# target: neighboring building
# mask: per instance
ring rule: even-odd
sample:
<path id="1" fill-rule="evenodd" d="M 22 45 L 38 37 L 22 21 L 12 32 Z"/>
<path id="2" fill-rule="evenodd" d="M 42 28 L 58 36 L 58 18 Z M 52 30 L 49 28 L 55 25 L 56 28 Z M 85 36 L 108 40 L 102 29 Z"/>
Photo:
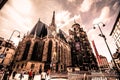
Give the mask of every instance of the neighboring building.
<path id="1" fill-rule="evenodd" d="M 101 55 L 100 56 L 95 45 L 95 42 L 93 40 L 92 43 L 96 56 L 98 63 L 99 69 L 103 71 L 110 69 L 109 64 L 106 57 Z"/>
<path id="2" fill-rule="evenodd" d="M 112 30 L 110 34 L 110 36 L 112 36 L 115 42 L 117 47 L 120 47 L 120 11 L 115 22 Z"/>
<path id="3" fill-rule="evenodd" d="M 0 37 L 0 61 L 1 65 L 5 66 L 3 67 L 9 66 L 12 61 L 15 54 L 15 50 L 16 48 L 13 43 L 14 42 L 9 41 L 9 42 L 5 40 L 3 39 L 5 38 Z"/>
<path id="4" fill-rule="evenodd" d="M 112 36 L 116 44 L 117 48 L 116 54 L 115 52 L 113 55 L 113 57 L 115 61 L 117 64 L 118 69 L 120 70 L 120 11 L 117 17 L 112 30 L 110 34 L 110 36 Z M 113 62 L 113 61 L 112 60 L 112 62 Z"/>
<path id="5" fill-rule="evenodd" d="M 0 9 L 3 7 L 8 0 L 0 0 Z"/>
<path id="6" fill-rule="evenodd" d="M 100 59 L 100 64 L 99 65 L 102 71 L 109 70 L 110 69 L 109 64 L 106 57 L 101 55 L 99 55 Z"/>
<path id="7" fill-rule="evenodd" d="M 68 66 L 71 66 L 71 53 L 70 46 L 67 42 L 63 34 L 62 35 L 62 30 L 59 30 L 58 34 L 56 31 L 55 17 L 55 13 L 54 11 L 52 21 L 50 25 L 51 26 L 48 26 L 39 20 L 31 31 L 29 35 L 24 36 L 23 40 L 19 43 L 16 53 L 15 60 L 15 70 L 19 71 L 23 70 L 26 71 L 30 71 L 32 69 L 34 71 L 39 73 L 40 72 L 43 70 L 47 71 L 45 70 L 51 69 L 52 72 L 64 72 L 66 71 Z"/>
<path id="8" fill-rule="evenodd" d="M 116 63 L 119 70 L 120 70 L 120 48 L 116 49 L 118 50 L 113 54 L 113 57 Z"/>
<path id="9" fill-rule="evenodd" d="M 94 55 L 90 44 L 86 33 L 81 26 L 77 23 L 76 23 L 72 25 L 71 29 L 69 29 L 69 32 L 70 38 L 69 42 L 71 46 L 71 51 L 72 65 L 73 67 L 77 67 L 80 68 L 81 71 L 97 70 L 98 70 L 98 64 L 96 59 Z"/>

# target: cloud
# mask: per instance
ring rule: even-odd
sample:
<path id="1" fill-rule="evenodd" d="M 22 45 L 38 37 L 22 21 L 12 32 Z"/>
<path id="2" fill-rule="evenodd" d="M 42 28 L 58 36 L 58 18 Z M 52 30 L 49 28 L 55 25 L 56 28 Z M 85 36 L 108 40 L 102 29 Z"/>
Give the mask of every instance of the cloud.
<path id="1" fill-rule="evenodd" d="M 73 20 L 80 20 L 81 18 L 81 16 L 79 15 L 75 15 L 72 17 L 71 18 L 71 13 L 69 11 L 65 10 L 62 11 L 57 13 L 56 14 L 56 21 L 58 29 L 62 29 L 63 30 L 67 33 L 68 33 L 68 30 L 71 26 L 72 24 L 70 23 L 75 21 Z"/>
<path id="2" fill-rule="evenodd" d="M 116 10 L 118 8 L 119 8 L 120 3 L 118 2 L 117 2 L 113 5 L 113 9 Z"/>
<path id="3" fill-rule="evenodd" d="M 75 2 L 75 0 L 66 0 L 69 2 Z"/>
<path id="4" fill-rule="evenodd" d="M 80 15 L 75 15 L 72 17 L 71 18 L 71 13 L 68 11 L 63 10 L 63 11 L 57 13 L 56 16 L 56 22 L 58 27 L 62 27 L 66 24 L 69 24 L 69 22 L 79 19 L 80 19 Z"/>
<path id="5" fill-rule="evenodd" d="M 109 18 L 110 8 L 105 6 L 104 8 L 103 6 L 103 10 L 102 8 L 101 13 L 99 17 L 93 20 L 93 24 L 98 24 L 96 23 L 102 22 L 107 23 L 105 22 L 109 21 L 110 16 Z"/>
<path id="6" fill-rule="evenodd" d="M 56 21 L 58 28 L 60 26 L 70 19 L 70 17 L 71 13 L 68 11 L 64 11 L 64 10 L 56 14 L 56 19 L 57 23 Z"/>
<path id="7" fill-rule="evenodd" d="M 84 0 L 80 7 L 80 11 L 85 12 L 86 12 L 90 10 L 91 6 L 94 2 L 94 0 Z"/>

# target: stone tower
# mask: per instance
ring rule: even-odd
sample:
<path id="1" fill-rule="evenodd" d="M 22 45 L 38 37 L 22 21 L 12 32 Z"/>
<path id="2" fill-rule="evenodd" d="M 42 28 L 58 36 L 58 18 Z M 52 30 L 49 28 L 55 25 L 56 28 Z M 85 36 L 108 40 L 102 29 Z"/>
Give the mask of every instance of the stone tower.
<path id="1" fill-rule="evenodd" d="M 83 29 L 83 27 L 82 29 L 78 23 L 76 23 L 72 25 L 71 29 L 69 29 L 69 32 L 70 38 L 69 42 L 71 46 L 71 51 L 72 65 L 74 67 L 80 67 L 78 68 L 82 71 L 95 70 L 99 69 L 98 68 L 98 65 L 95 57 L 92 51 L 92 49 L 88 40 L 87 34 L 86 33 Z"/>
<path id="2" fill-rule="evenodd" d="M 14 66 L 17 71 L 22 71 L 20 70 L 28 71 L 32 70 L 36 72 L 41 72 L 41 70 L 45 70 L 51 69 L 51 71 L 56 72 L 63 72 L 67 70 L 67 66 L 70 66 L 71 64 L 71 52 L 70 47 L 60 29 L 58 33 L 56 32 L 55 17 L 55 12 L 53 12 L 53 16 L 52 21 L 50 25 L 51 26 L 48 26 L 44 23 L 39 20 L 38 21 L 31 31 L 30 34 L 26 35 L 19 44 L 17 49 L 16 52 L 15 62 L 15 66 Z"/>

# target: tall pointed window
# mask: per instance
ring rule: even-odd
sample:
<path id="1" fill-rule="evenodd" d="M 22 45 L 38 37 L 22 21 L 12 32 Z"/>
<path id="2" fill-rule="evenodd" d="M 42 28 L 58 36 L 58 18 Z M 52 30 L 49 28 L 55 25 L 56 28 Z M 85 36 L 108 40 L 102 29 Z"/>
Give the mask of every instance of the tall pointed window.
<path id="1" fill-rule="evenodd" d="M 37 41 L 34 45 L 32 54 L 31 59 L 32 60 L 37 61 L 38 59 L 38 55 L 37 57 L 38 53 L 38 43 Z"/>
<path id="2" fill-rule="evenodd" d="M 30 49 L 31 41 L 28 41 L 27 40 L 26 45 L 22 58 L 22 60 L 26 60 L 28 55 L 29 49 Z"/>
<path id="3" fill-rule="evenodd" d="M 38 47 L 39 47 L 38 53 L 39 52 L 38 56 L 38 60 L 41 61 L 42 61 L 43 52 L 44 48 L 44 43 L 46 42 L 40 42 Z"/>
<path id="4" fill-rule="evenodd" d="M 42 58 L 44 46 L 44 42 L 40 41 L 41 42 L 36 42 L 34 45 L 32 55 L 31 60 L 38 61 L 42 61 Z"/>
<path id="5" fill-rule="evenodd" d="M 48 51 L 47 56 L 47 60 L 50 64 L 51 61 L 51 57 L 52 49 L 52 41 L 50 39 L 48 46 Z"/>

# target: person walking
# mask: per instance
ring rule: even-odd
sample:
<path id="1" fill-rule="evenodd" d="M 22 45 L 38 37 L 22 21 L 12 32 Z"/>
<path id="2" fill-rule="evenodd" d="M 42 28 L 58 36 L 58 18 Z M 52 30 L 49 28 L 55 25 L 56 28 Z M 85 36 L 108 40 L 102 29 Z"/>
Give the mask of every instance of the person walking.
<path id="1" fill-rule="evenodd" d="M 50 69 L 48 69 L 47 74 L 46 80 L 50 80 L 50 73 L 51 73 Z"/>
<path id="2" fill-rule="evenodd" d="M 47 75 L 45 71 L 43 70 L 41 74 L 41 80 L 46 80 Z"/>
<path id="3" fill-rule="evenodd" d="M 13 80 L 14 78 L 17 73 L 18 72 L 14 71 L 12 77 Z"/>
<path id="4" fill-rule="evenodd" d="M 24 79 L 24 74 L 25 73 L 21 72 L 19 77 L 20 79 L 21 80 L 22 80 L 23 77 Z"/>
<path id="5" fill-rule="evenodd" d="M 34 80 L 35 73 L 34 71 L 32 76 L 33 80 Z"/>
<path id="6" fill-rule="evenodd" d="M 32 70 L 27 74 L 29 75 L 29 79 L 27 80 L 32 80 L 33 76 L 33 74 Z"/>
<path id="7" fill-rule="evenodd" d="M 9 71 L 6 70 L 4 73 L 3 79 L 1 80 L 9 80 Z"/>

